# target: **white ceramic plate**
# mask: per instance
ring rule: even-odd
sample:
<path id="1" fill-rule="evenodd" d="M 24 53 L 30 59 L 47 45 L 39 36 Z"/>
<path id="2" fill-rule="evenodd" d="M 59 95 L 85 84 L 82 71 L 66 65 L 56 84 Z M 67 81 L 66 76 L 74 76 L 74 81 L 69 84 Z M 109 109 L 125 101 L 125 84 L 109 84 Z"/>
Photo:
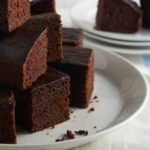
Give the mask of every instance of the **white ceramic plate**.
<path id="1" fill-rule="evenodd" d="M 112 44 L 118 46 L 122 46 L 135 47 L 133 48 L 140 47 L 145 47 L 143 48 L 147 47 L 150 47 L 150 42 L 133 42 L 123 41 L 110 39 L 94 35 L 95 34 L 91 34 L 87 32 L 84 32 L 85 35 L 92 38 L 93 39 L 97 40 L 101 42 L 106 42 L 104 43 Z"/>
<path id="2" fill-rule="evenodd" d="M 20 132 L 17 133 L 17 138 L 18 144 L 16 145 L 1 144 L 0 149 L 5 150 L 11 149 L 18 150 L 32 149 L 33 150 L 37 149 L 42 150 L 55 150 L 71 148 L 82 145 L 95 140 L 99 138 L 105 134 L 110 132 L 120 127 L 128 122 L 140 113 L 143 108 L 147 102 L 149 93 L 148 86 L 147 82 L 144 76 L 129 62 L 123 58 L 115 54 L 105 51 L 99 49 L 95 51 L 95 88 L 93 96 L 98 96 L 98 99 L 93 100 L 88 109 L 72 109 L 75 111 L 71 115 L 71 120 L 56 126 L 54 129 L 47 129 L 43 131 L 32 134 L 25 132 L 24 133 Z M 76 139 L 72 140 L 68 140 L 61 142 L 55 142 L 56 138 L 61 138 L 67 129 L 74 131 L 83 129 L 89 131 L 89 136 L 76 136 Z M 94 106 L 95 111 L 88 113 L 88 110 Z M 94 126 L 98 127 L 95 130 Z"/>
<path id="3" fill-rule="evenodd" d="M 148 30 L 141 28 L 140 31 L 134 34 L 122 34 L 109 32 L 99 31 L 94 29 L 95 25 L 95 19 L 97 11 L 97 6 L 98 0 L 83 0 L 83 1 L 75 6 L 71 11 L 70 15 L 73 22 L 76 26 L 91 34 L 95 34 L 95 35 L 107 38 L 119 40 L 130 41 L 149 41 L 150 43 L 150 30 Z"/>
<path id="4" fill-rule="evenodd" d="M 101 49 L 106 51 L 110 51 L 115 52 L 121 54 L 136 55 L 150 54 L 150 47 L 136 47 L 122 46 L 111 44 L 104 42 L 93 39 L 90 37 L 86 36 L 84 41 L 86 46 L 87 47 Z"/>

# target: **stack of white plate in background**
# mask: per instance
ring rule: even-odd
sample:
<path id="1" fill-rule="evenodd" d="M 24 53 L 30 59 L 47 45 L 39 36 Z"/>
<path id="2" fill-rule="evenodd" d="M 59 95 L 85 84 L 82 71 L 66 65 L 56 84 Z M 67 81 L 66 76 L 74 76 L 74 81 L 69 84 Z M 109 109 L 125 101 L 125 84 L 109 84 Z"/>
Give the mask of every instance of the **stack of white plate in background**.
<path id="1" fill-rule="evenodd" d="M 88 46 L 91 45 L 95 47 L 102 48 L 100 49 L 112 51 L 119 53 L 126 54 L 150 54 L 150 30 L 141 28 L 137 33 L 131 34 L 125 34 L 108 32 L 100 31 L 95 29 L 95 19 L 96 17 L 98 0 L 83 0 L 83 1 L 74 7 L 72 9 L 70 14 L 73 22 L 76 27 L 81 28 L 84 32 L 86 39 L 86 43 Z"/>

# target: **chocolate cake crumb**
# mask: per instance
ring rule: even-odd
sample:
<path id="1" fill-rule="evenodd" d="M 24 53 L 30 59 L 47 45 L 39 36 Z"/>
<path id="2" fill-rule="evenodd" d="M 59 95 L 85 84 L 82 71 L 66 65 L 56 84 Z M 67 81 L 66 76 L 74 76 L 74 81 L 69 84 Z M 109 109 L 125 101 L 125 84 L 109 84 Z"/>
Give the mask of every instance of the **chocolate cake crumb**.
<path id="1" fill-rule="evenodd" d="M 75 139 L 75 135 L 71 132 L 73 131 L 67 130 L 66 135 L 65 136 L 70 139 Z"/>
<path id="2" fill-rule="evenodd" d="M 78 130 L 80 131 L 76 131 L 74 132 L 78 135 L 83 135 L 87 136 L 88 135 L 88 131 L 86 130 Z"/>
<path id="3" fill-rule="evenodd" d="M 88 110 L 89 113 L 95 110 L 93 107 Z"/>
<path id="4" fill-rule="evenodd" d="M 98 127 L 94 126 L 95 129 Z"/>
<path id="5" fill-rule="evenodd" d="M 94 95 L 94 99 L 97 99 L 99 97 L 95 96 Z"/>
<path id="6" fill-rule="evenodd" d="M 60 139 L 57 139 L 54 141 L 59 142 L 64 141 L 64 138 Z"/>

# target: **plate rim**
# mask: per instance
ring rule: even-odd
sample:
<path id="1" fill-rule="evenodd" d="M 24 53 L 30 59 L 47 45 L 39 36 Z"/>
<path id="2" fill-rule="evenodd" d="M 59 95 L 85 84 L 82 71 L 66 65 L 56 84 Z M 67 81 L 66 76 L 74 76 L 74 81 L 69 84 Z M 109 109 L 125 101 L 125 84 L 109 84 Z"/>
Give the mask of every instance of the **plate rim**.
<path id="1" fill-rule="evenodd" d="M 107 43 L 119 46 L 123 46 L 136 47 L 150 47 L 150 42 L 132 42 L 128 41 L 130 42 L 126 41 L 123 41 L 111 39 L 106 38 L 92 34 L 88 32 L 84 32 L 85 35 L 90 37 L 96 40 L 97 40 Z"/>
<path id="2" fill-rule="evenodd" d="M 143 82 L 145 85 L 145 98 L 144 98 L 142 103 L 140 107 L 131 115 L 126 119 L 117 124 L 112 126 L 113 127 L 108 127 L 107 129 L 103 129 L 103 130 L 97 133 L 84 137 L 77 139 L 70 140 L 61 142 L 59 143 L 50 144 L 30 145 L 32 144 L 27 145 L 23 145 L 7 144 L 0 144 L 0 148 L 6 149 L 21 148 L 27 149 L 32 148 L 36 149 L 45 148 L 53 148 L 53 147 L 57 149 L 58 145 L 60 147 L 66 145 L 67 147 L 67 144 L 72 145 L 71 143 L 77 142 L 75 143 L 77 143 L 81 141 L 82 139 L 83 143 L 87 143 L 91 141 L 93 141 L 100 137 L 121 127 L 129 122 L 139 115 L 140 113 L 143 109 L 148 101 L 149 95 L 150 95 L 149 90 L 149 86 L 148 81 L 145 76 L 141 73 L 135 65 L 134 65 L 128 60 L 122 56 L 119 55 L 112 52 L 107 52 L 109 51 L 100 50 L 110 55 L 113 55 L 113 57 L 117 57 L 117 59 L 119 59 L 125 63 L 126 63 L 132 67 L 141 77 L 142 80 L 143 78 Z M 83 145 L 81 144 L 77 145 L 79 146 Z M 85 142 L 86 140 L 87 142 Z"/>
<path id="3" fill-rule="evenodd" d="M 88 2 L 86 1 L 88 0 L 84 0 L 80 2 L 73 7 L 71 8 L 69 13 L 71 21 L 78 27 L 85 31 L 95 35 L 98 36 L 102 36 L 100 37 L 111 39 L 123 41 L 127 41 L 134 42 L 132 41 L 141 42 L 139 41 L 143 42 L 146 41 L 144 42 L 149 41 L 150 43 L 150 36 L 148 37 L 144 37 L 140 38 L 134 37 L 135 38 L 131 37 L 122 37 L 125 35 L 133 35 L 131 34 L 116 33 L 103 31 L 98 30 L 94 30 L 94 29 L 87 26 L 82 23 L 78 20 L 75 19 L 73 14 L 75 9 L 77 9 L 83 2 L 83 4 Z M 138 33 L 136 32 L 137 33 L 132 33 L 134 34 Z M 139 28 L 142 29 L 142 28 L 143 27 Z"/>
<path id="4" fill-rule="evenodd" d="M 115 45 L 111 44 L 110 45 L 112 46 L 108 46 L 108 43 L 103 42 L 102 41 L 98 41 L 102 43 L 100 44 L 98 43 L 96 39 L 96 41 L 91 41 L 91 39 L 93 40 L 92 38 L 87 36 L 85 39 L 87 41 L 89 41 L 87 42 L 91 44 L 89 45 L 94 45 L 92 46 L 105 51 L 114 52 L 119 54 L 132 55 L 141 55 L 150 54 L 150 47 L 147 47 L 147 49 L 145 49 L 141 47 L 141 50 L 138 50 L 134 47 L 132 47 L 128 48 L 124 46 L 124 48 L 125 48 L 127 49 L 122 49 L 121 51 L 121 48 L 117 46 L 115 48 Z M 104 43 L 106 44 L 104 45 L 103 43 Z M 138 48 L 140 48 L 139 46 Z"/>

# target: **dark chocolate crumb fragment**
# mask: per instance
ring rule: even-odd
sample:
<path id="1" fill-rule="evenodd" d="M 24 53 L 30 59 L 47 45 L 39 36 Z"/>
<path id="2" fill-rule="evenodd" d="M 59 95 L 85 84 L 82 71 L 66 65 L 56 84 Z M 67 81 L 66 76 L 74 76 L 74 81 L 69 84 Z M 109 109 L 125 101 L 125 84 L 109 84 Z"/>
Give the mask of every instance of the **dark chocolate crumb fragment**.
<path id="1" fill-rule="evenodd" d="M 86 130 L 78 130 L 80 131 L 76 131 L 74 132 L 78 135 L 83 135 L 87 136 L 88 135 L 88 131 Z"/>
<path id="2" fill-rule="evenodd" d="M 64 138 L 60 139 L 57 139 L 54 141 L 59 142 L 64 141 Z"/>
<path id="3" fill-rule="evenodd" d="M 73 131 L 67 130 L 66 135 L 65 136 L 70 139 L 75 139 L 75 135 L 71 132 Z"/>
<path id="4" fill-rule="evenodd" d="M 95 129 L 98 127 L 94 126 Z"/>
<path id="5" fill-rule="evenodd" d="M 88 110 L 89 113 L 94 111 L 95 109 L 93 107 Z"/>
<path id="6" fill-rule="evenodd" d="M 95 96 L 94 95 L 94 99 L 97 99 L 99 97 Z"/>

